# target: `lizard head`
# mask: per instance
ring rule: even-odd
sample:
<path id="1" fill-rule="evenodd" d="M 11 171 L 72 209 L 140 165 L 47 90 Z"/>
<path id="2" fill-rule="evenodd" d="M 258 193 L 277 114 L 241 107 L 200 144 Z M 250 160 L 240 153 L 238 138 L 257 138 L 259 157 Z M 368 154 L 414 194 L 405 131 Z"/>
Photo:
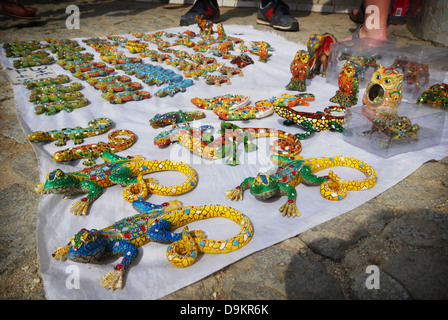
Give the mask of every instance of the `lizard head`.
<path id="1" fill-rule="evenodd" d="M 70 175 L 66 173 L 59 169 L 57 169 L 47 174 L 46 180 L 43 186 L 43 190 L 41 187 L 41 192 L 45 194 L 61 194 L 70 193 L 70 192 L 76 184 L 77 180 Z"/>
<path id="2" fill-rule="evenodd" d="M 76 235 L 72 237 L 70 241 L 70 245 L 68 253 L 68 259 L 77 262 L 88 263 L 99 260 L 104 251 L 106 247 L 102 237 L 97 235 L 95 229 L 89 230 L 85 229 L 81 229 Z"/>
<path id="3" fill-rule="evenodd" d="M 50 138 L 48 134 L 46 132 L 42 131 L 37 131 L 33 132 L 28 135 L 28 139 L 31 141 L 45 141 Z"/>
<path id="4" fill-rule="evenodd" d="M 273 196 L 278 195 L 279 188 L 278 183 L 275 179 L 272 179 L 270 175 L 266 174 L 259 174 L 255 179 L 250 189 L 250 193 L 258 199 L 264 200 L 272 197 Z"/>
<path id="5" fill-rule="evenodd" d="M 74 153 L 71 148 L 69 148 L 67 149 L 58 151 L 54 153 L 53 158 L 55 161 L 60 162 L 67 161 L 73 159 Z"/>

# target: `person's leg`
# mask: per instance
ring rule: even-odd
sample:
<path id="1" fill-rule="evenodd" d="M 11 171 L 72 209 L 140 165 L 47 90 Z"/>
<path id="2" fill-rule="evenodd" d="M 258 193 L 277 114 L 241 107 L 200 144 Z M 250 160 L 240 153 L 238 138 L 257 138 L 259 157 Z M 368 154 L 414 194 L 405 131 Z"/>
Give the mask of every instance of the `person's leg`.
<path id="1" fill-rule="evenodd" d="M 289 11 L 289 7 L 281 0 L 261 0 L 260 7 L 257 14 L 257 23 L 260 24 L 273 26 L 276 29 L 287 31 L 299 31 L 299 24 L 297 20 L 291 15 Z"/>
<path id="2" fill-rule="evenodd" d="M 186 26 L 191 25 L 196 23 L 196 16 L 202 16 L 204 19 L 209 20 L 215 23 L 219 22 L 220 14 L 219 8 L 218 4 L 216 0 L 196 0 L 192 8 L 185 14 L 181 16 L 180 21 L 180 26 Z"/>
<path id="3" fill-rule="evenodd" d="M 350 40 L 357 38 L 370 38 L 380 40 L 387 40 L 387 32 L 388 18 L 391 0 L 364 0 L 364 7 L 365 11 L 364 16 L 364 24 L 359 27 L 355 32 L 355 33 L 346 38 L 340 41 Z"/>
<path id="4" fill-rule="evenodd" d="M 19 18 L 31 19 L 31 18 L 35 19 L 40 17 L 36 16 L 38 9 L 29 7 L 25 7 L 23 6 L 7 0 L 1 0 L 0 3 L 0 13 L 6 15 Z"/>

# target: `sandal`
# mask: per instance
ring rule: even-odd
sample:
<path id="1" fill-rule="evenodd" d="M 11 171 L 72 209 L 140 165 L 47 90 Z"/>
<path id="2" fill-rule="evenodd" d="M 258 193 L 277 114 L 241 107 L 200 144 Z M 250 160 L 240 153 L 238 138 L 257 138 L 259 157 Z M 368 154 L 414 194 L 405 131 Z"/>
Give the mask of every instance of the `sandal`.
<path id="1" fill-rule="evenodd" d="M 352 36 L 352 40 L 355 40 L 360 39 L 360 35 L 359 34 L 360 30 L 363 26 L 363 24 L 359 25 L 353 33 Z"/>

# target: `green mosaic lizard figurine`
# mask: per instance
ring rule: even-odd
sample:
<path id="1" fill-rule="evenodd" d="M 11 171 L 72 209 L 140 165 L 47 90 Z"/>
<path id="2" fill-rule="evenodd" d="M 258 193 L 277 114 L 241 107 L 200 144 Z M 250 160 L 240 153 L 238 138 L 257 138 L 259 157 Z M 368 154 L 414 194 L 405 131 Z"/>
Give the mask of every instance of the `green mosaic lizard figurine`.
<path id="1" fill-rule="evenodd" d="M 296 205 L 297 192 L 294 188 L 302 182 L 307 185 L 315 186 L 320 185 L 320 191 L 323 197 L 329 200 L 342 200 L 346 195 L 347 191 L 368 189 L 374 186 L 377 181 L 377 175 L 373 167 L 362 161 L 352 158 L 340 156 L 334 157 L 323 157 L 306 159 L 300 156 L 292 157 L 288 157 L 273 155 L 270 160 L 279 165 L 265 173 L 261 173 L 254 177 L 247 178 L 238 186 L 234 189 L 226 192 L 226 197 L 232 200 L 242 200 L 244 191 L 250 189 L 250 193 L 258 199 L 265 200 L 275 196 L 287 196 L 288 200 L 279 210 L 284 216 L 293 217 L 300 215 Z M 331 170 L 327 176 L 316 176 L 315 172 L 328 168 L 337 166 L 344 166 L 353 168 L 362 172 L 366 175 L 366 179 L 356 180 L 342 180 L 335 174 Z"/>
<path id="2" fill-rule="evenodd" d="M 55 146 L 62 146 L 66 145 L 67 140 L 73 140 L 75 145 L 84 142 L 84 139 L 90 137 L 98 135 L 103 133 L 110 129 L 113 121 L 108 118 L 97 118 L 92 120 L 91 120 L 86 128 L 83 128 L 79 126 L 71 128 L 67 128 L 57 129 L 49 131 L 35 131 L 29 134 L 28 137 L 29 140 L 35 142 L 41 142 L 56 141 Z"/>
<path id="3" fill-rule="evenodd" d="M 117 184 L 127 187 L 123 190 L 123 197 L 130 202 L 137 200 L 139 196 L 145 198 L 148 193 L 153 193 L 161 195 L 176 195 L 185 193 L 194 188 L 197 182 L 197 175 L 193 168 L 181 162 L 166 160 L 154 160 L 146 159 L 142 156 L 126 157 L 121 157 L 112 153 L 106 152 L 101 155 L 105 162 L 99 165 L 92 166 L 72 173 L 66 173 L 59 169 L 57 169 L 47 174 L 45 183 L 39 184 L 35 190 L 39 193 L 44 194 L 65 194 L 64 198 L 79 194 L 87 193 L 87 196 L 76 202 L 71 207 L 69 211 L 76 215 L 85 215 L 89 206 L 100 196 L 104 188 Z M 177 185 L 168 186 L 157 184 L 156 179 L 148 178 L 144 179 L 143 175 L 149 173 L 159 171 L 167 171 L 170 170 L 178 171 L 186 175 L 187 179 L 181 184 Z"/>

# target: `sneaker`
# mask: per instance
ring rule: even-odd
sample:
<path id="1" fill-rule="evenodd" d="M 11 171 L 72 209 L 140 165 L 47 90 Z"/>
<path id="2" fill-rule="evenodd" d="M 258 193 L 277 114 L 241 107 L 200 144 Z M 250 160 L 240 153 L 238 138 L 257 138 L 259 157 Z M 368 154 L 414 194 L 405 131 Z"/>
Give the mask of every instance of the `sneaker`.
<path id="1" fill-rule="evenodd" d="M 299 24 L 297 20 L 289 14 L 289 8 L 287 4 L 280 0 L 274 0 L 264 7 L 260 7 L 257 14 L 257 23 L 260 24 L 272 26 L 276 29 L 287 31 L 299 31 Z"/>
<path id="2" fill-rule="evenodd" d="M 209 0 L 196 0 L 192 8 L 185 14 L 181 16 L 180 21 L 180 26 L 186 26 L 191 25 L 196 23 L 196 16 L 200 15 L 207 20 L 209 20 L 214 23 L 218 22 L 220 17 L 220 13 L 218 5 Z"/>

